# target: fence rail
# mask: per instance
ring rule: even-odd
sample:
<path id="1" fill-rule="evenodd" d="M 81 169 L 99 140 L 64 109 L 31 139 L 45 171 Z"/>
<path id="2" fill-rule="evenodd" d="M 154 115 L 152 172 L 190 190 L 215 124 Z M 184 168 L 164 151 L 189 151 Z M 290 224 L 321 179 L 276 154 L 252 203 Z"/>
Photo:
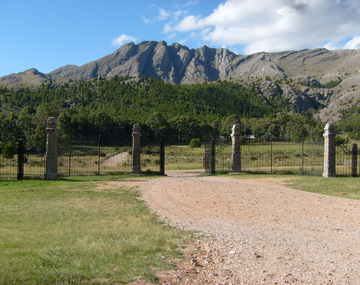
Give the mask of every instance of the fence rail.
<path id="1" fill-rule="evenodd" d="M 323 142 L 302 142 L 298 143 L 290 142 L 271 142 L 264 144 L 246 144 L 242 146 L 242 171 L 265 173 L 289 173 L 307 175 L 321 175 L 323 171 L 323 152 L 324 147 Z"/>
<path id="2" fill-rule="evenodd" d="M 45 154 L 34 149 L 26 149 L 23 144 L 23 140 L 19 140 L 16 149 L 16 154 L 11 155 L 7 156 L 0 155 L 0 179 L 7 180 L 23 179 L 24 178 L 28 179 L 39 178 L 43 178 L 45 170 Z"/>
<path id="3" fill-rule="evenodd" d="M 234 147 L 230 141 L 217 144 L 213 142 L 205 145 L 205 157 L 203 152 L 184 152 L 180 146 L 175 147 L 167 146 L 168 154 L 164 150 L 164 144 L 146 144 L 141 146 L 139 141 L 136 149 L 130 144 L 128 139 L 120 138 L 112 139 L 108 137 L 103 141 L 100 136 L 79 136 L 56 140 L 56 147 L 49 148 L 50 143 L 46 144 L 48 149 L 55 150 L 55 155 L 47 151 L 48 160 L 43 152 L 39 152 L 34 149 L 26 149 L 20 139 L 16 150 L 1 150 L 0 163 L 0 179 L 43 178 L 47 179 L 49 162 L 56 155 L 55 166 L 56 176 L 133 173 L 147 172 L 152 173 L 157 172 L 164 174 L 165 165 L 171 169 L 197 169 L 201 167 L 205 167 L 205 172 L 210 174 L 219 173 L 239 172 L 238 169 L 243 172 L 260 173 L 289 173 L 306 175 L 343 176 L 357 176 L 360 165 L 357 154 L 357 145 L 354 143 L 352 150 L 346 147 L 335 147 L 335 142 L 331 143 L 307 141 L 297 142 L 254 142 L 249 140 L 241 144 L 236 132 L 233 137 Z M 140 125 L 134 124 L 138 129 L 135 133 L 140 139 Z M 330 135 L 332 139 L 335 135 L 331 129 Z M 327 172 L 330 168 L 325 166 L 332 165 L 331 172 Z M 236 169 L 232 167 L 236 158 Z M 141 167 L 134 171 L 134 165 Z M 135 153 L 137 157 L 136 164 L 134 157 Z M 331 157 L 331 165 L 327 160 Z M 52 135 L 57 133 L 53 130 Z M 141 152 L 141 161 L 139 156 Z"/>
<path id="4" fill-rule="evenodd" d="M 268 142 L 252 143 L 249 141 L 241 145 L 241 168 L 243 172 L 271 174 L 294 174 L 320 176 L 323 174 L 324 160 L 324 141 L 313 142 L 309 141 L 299 142 Z M 222 143 L 216 146 L 216 150 L 215 168 L 217 173 L 229 173 L 231 169 L 232 157 L 232 147 L 231 143 L 226 144 Z M 336 147 L 336 172 L 338 176 L 353 176 L 352 164 L 353 162 L 353 157 L 352 153 L 345 153 L 341 147 Z M 359 173 L 360 160 L 357 164 L 357 173 Z"/>
<path id="5" fill-rule="evenodd" d="M 59 140 L 58 146 L 58 170 L 60 176 L 87 175 L 112 174 L 127 173 L 131 173 L 131 145 L 122 145 L 121 141 L 110 143 L 107 139 L 107 142 L 104 146 L 100 136 L 90 136 L 86 137 L 82 136 Z"/>

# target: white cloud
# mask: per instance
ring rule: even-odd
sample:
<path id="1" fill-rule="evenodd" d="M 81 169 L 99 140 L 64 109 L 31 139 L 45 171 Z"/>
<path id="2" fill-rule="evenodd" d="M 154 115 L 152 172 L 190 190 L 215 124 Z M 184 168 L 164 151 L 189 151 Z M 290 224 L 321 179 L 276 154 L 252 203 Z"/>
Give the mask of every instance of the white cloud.
<path id="1" fill-rule="evenodd" d="M 176 32 L 197 34 L 199 40 L 222 46 L 244 46 L 244 53 L 252 53 L 262 51 L 280 51 L 319 47 L 340 48 L 355 48 L 360 46 L 360 38 L 359 34 L 360 26 L 360 2 L 356 0 L 274 0 L 270 1 L 258 0 L 229 0 L 221 4 L 208 16 L 189 15 L 185 16 L 179 21 L 173 21 L 165 25 L 164 33 L 171 33 Z M 349 42 L 344 44 L 343 39 L 352 38 Z"/>
<path id="2" fill-rule="evenodd" d="M 163 9 L 159 8 L 159 15 L 157 19 L 159 21 L 165 20 L 172 14 L 168 12 Z"/>
<path id="3" fill-rule="evenodd" d="M 360 36 L 356 36 L 358 37 L 354 37 L 349 41 L 345 44 L 344 48 L 347 49 L 359 49 L 360 47 Z"/>
<path id="4" fill-rule="evenodd" d="M 195 1 L 191 0 L 189 1 L 184 5 L 187 6 L 194 6 L 198 5 L 199 1 Z"/>
<path id="5" fill-rule="evenodd" d="M 170 34 L 168 35 L 168 39 L 171 40 L 177 36 L 177 34 L 175 33 Z"/>
<path id="6" fill-rule="evenodd" d="M 185 43 L 189 40 L 186 39 L 184 39 L 177 42 L 182 45 L 187 44 Z"/>
<path id="7" fill-rule="evenodd" d="M 173 4 L 175 8 L 184 7 L 195 6 L 199 4 L 199 1 L 195 0 L 191 0 L 189 1 L 185 4 L 175 3 L 177 2 L 173 3 Z"/>
<path id="8" fill-rule="evenodd" d="M 149 18 L 142 17 L 143 22 L 146 24 L 148 24 L 152 23 L 152 20 L 148 19 Z"/>
<path id="9" fill-rule="evenodd" d="M 112 41 L 112 46 L 121 46 L 126 43 L 129 42 L 135 42 L 137 39 L 133 37 L 128 35 L 122 34 L 120 37 L 116 38 Z"/>

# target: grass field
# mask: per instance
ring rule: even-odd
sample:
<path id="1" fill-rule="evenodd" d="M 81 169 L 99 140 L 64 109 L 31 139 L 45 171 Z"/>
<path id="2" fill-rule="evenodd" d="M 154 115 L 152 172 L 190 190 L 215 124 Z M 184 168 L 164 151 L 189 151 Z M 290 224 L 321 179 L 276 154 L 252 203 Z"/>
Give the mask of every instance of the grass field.
<path id="1" fill-rule="evenodd" d="M 279 185 L 281 184 L 287 187 L 295 189 L 309 192 L 346 198 L 356 199 L 360 199 L 360 178 L 356 177 L 345 177 L 327 178 L 316 176 L 287 175 L 280 175 L 258 174 L 243 174 L 236 176 L 232 176 L 238 179 L 261 179 L 265 180 L 272 179 L 275 181 L 279 181 Z"/>
<path id="2" fill-rule="evenodd" d="M 150 213 L 144 203 L 138 199 L 139 191 L 114 185 L 115 181 L 134 180 L 134 176 L 87 176 L 66 178 L 56 181 L 27 180 L 23 181 L 0 181 L 0 284 L 125 284 L 138 279 L 156 282 L 154 271 L 168 269 L 172 266 L 165 260 L 181 257 L 179 246 L 185 246 L 192 238 L 190 233 L 178 231 L 158 221 L 156 216 Z M 344 177 L 332 178 L 286 175 L 258 175 L 242 174 L 231 178 L 240 179 L 274 179 L 286 186 L 296 189 L 327 195 L 356 199 L 360 199 L 359 178 Z M 142 176 L 141 181 L 152 177 Z"/>
<path id="3" fill-rule="evenodd" d="M 144 203 L 137 199 L 138 193 L 135 189 L 128 189 L 110 186 L 109 180 L 125 180 L 126 176 L 93 176 L 89 177 L 74 177 L 57 181 L 0 181 L 0 284 L 122 284 L 138 279 L 156 282 L 153 271 L 169 268 L 166 259 L 181 257 L 177 246 L 186 244 L 191 234 L 181 232 L 159 222 L 155 216 L 149 213 Z"/>

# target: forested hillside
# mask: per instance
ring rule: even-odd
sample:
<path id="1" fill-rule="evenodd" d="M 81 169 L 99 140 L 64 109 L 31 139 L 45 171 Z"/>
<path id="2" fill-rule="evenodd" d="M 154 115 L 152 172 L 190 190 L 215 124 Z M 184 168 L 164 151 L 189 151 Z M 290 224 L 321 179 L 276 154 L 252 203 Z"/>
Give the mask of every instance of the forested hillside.
<path id="1" fill-rule="evenodd" d="M 137 102 L 146 102 L 138 98 L 150 94 L 146 88 L 126 83 L 116 83 L 129 76 L 136 78 L 143 76 L 160 79 L 164 82 L 179 85 L 201 84 L 199 87 L 171 87 L 162 85 L 152 88 L 153 83 L 149 83 L 153 93 L 164 87 L 170 94 L 162 94 L 155 99 L 151 95 L 145 105 L 149 107 L 161 100 L 163 107 L 155 106 L 168 120 L 177 113 L 176 108 L 184 110 L 183 104 L 179 103 L 169 109 L 163 96 L 179 92 L 180 99 L 187 95 L 201 94 L 208 95 L 198 90 L 204 90 L 203 84 L 222 80 L 244 82 L 255 84 L 258 93 L 264 95 L 267 100 L 281 101 L 285 105 L 283 111 L 303 112 L 316 110 L 316 117 L 325 122 L 337 123 L 342 116 L 340 112 L 357 105 L 359 100 L 360 50 L 328 50 L 324 48 L 269 53 L 263 52 L 247 55 L 238 55 L 225 48 L 218 49 L 205 46 L 197 49 L 191 49 L 177 43 L 169 45 L 163 41 L 144 41 L 137 44 L 128 42 L 114 52 L 99 59 L 87 63 L 81 66 L 67 65 L 45 74 L 34 68 L 18 73 L 0 77 L 0 88 L 24 88 L 23 93 L 16 92 L 9 109 L 21 105 L 30 104 L 49 100 L 44 96 L 50 96 L 56 91 L 55 101 L 67 100 L 66 104 L 75 104 L 79 110 L 80 104 L 86 106 L 99 102 L 106 103 L 106 110 L 113 108 L 121 111 L 126 118 L 139 120 L 138 107 L 132 100 L 132 108 L 125 108 L 130 92 L 137 95 Z M 213 101 L 207 101 L 205 105 L 200 101 L 202 109 L 190 109 L 185 105 L 186 113 L 199 116 L 201 112 L 210 113 L 214 107 Z M 240 110 L 227 109 L 226 114 L 238 114 L 242 117 L 264 116 L 258 114 L 259 108 Z M 123 97 L 119 102 L 112 101 L 113 91 L 120 91 Z M 37 98 L 31 98 L 32 88 L 38 88 L 42 85 Z M 222 118 L 225 114 L 215 106 L 216 112 Z M 100 104 L 99 107 L 90 106 L 92 110 L 104 108 L 105 104 Z M 148 113 L 148 108 L 140 117 Z M 275 107 L 282 106 L 280 101 Z M 97 80 L 101 76 L 104 80 Z M 9 107 L 5 101 L 5 108 Z M 115 82 L 110 79 L 115 77 Z M 111 90 L 105 89 L 110 86 Z"/>
<path id="2" fill-rule="evenodd" d="M 39 88 L 25 87 L 17 91 L 4 87 L 0 89 L 0 99 L 3 111 L 12 110 L 5 115 L 0 115 L 0 141 L 2 145 L 23 138 L 29 146 L 42 147 L 45 134 L 45 121 L 50 116 L 58 117 L 59 137 L 74 135 L 101 135 L 105 141 L 115 137 L 126 137 L 131 140 L 131 126 L 138 121 L 142 127 L 143 139 L 149 141 L 163 139 L 176 142 L 187 142 L 192 138 L 200 138 L 207 141 L 214 137 L 229 137 L 233 123 L 241 123 L 243 135 L 253 134 L 256 138 L 288 140 L 298 140 L 305 137 L 321 138 L 323 125 L 313 119 L 312 114 L 297 114 L 289 115 L 287 111 L 291 109 L 287 101 L 278 97 L 266 97 L 259 95 L 253 84 L 245 85 L 224 81 L 191 85 L 174 85 L 145 76 L 138 78 L 120 77 L 116 76 L 109 79 L 97 78 L 86 80 L 56 83 L 51 81 L 45 82 Z"/>

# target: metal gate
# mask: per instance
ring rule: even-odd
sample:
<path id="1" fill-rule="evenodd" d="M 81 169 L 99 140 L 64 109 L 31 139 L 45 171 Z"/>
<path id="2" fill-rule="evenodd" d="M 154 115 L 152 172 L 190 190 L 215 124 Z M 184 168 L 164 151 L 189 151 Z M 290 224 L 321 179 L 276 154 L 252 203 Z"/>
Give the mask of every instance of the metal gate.
<path id="1" fill-rule="evenodd" d="M 357 144 L 353 144 L 351 149 L 346 145 L 340 145 L 335 147 L 335 151 L 336 155 L 335 158 L 335 162 L 336 172 L 337 176 L 348 176 L 357 177 L 358 169 L 358 157 L 357 159 L 358 149 Z"/>
<path id="2" fill-rule="evenodd" d="M 209 144 L 205 145 L 205 154 L 204 161 L 205 173 L 213 175 L 215 174 L 215 161 L 216 163 L 215 156 L 215 152 L 216 154 L 215 147 L 215 142 L 213 141 Z"/>

